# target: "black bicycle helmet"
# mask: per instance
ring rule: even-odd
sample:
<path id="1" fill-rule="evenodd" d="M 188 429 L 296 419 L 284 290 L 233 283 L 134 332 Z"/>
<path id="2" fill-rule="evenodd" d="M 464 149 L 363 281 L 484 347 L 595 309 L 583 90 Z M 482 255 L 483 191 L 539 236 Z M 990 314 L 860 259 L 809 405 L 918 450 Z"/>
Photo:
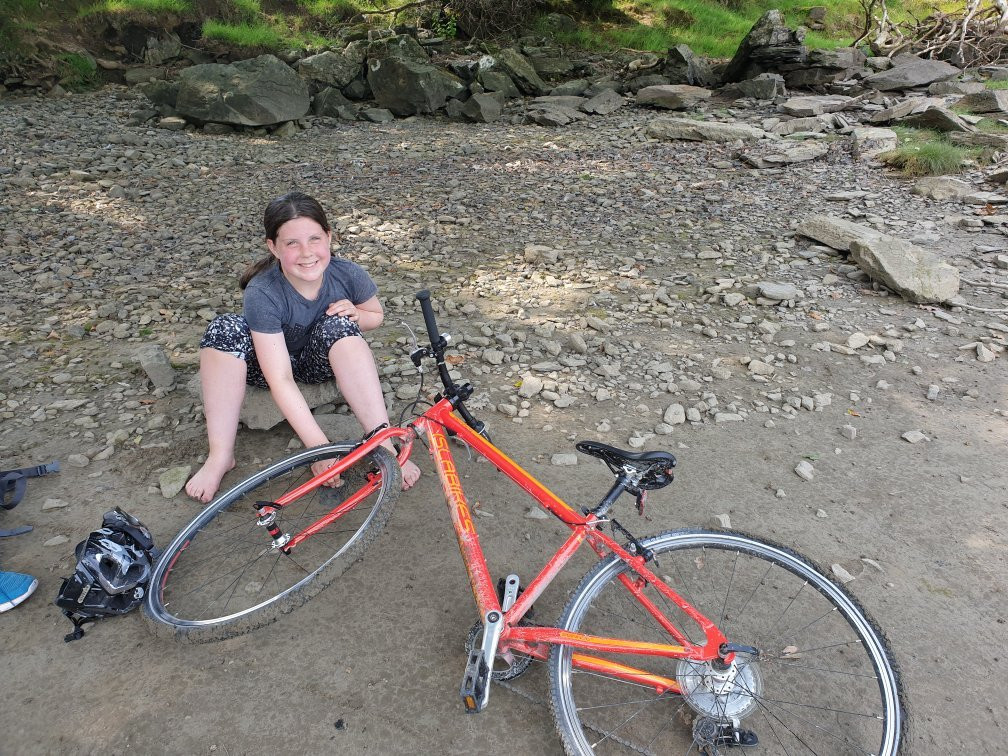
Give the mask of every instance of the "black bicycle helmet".
<path id="1" fill-rule="evenodd" d="M 146 552 L 140 548 L 129 534 L 108 528 L 102 528 L 91 533 L 78 549 L 78 567 L 82 569 L 108 593 L 112 595 L 121 594 L 147 582 L 151 572 L 151 562 Z"/>

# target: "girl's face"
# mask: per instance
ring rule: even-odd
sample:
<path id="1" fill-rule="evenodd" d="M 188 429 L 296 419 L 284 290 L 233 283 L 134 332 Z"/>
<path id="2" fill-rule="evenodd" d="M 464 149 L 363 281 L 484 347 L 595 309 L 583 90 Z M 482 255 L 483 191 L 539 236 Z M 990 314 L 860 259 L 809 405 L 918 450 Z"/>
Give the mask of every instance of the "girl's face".
<path id="1" fill-rule="evenodd" d="M 267 239 L 268 250 L 278 259 L 284 275 L 297 291 L 308 298 L 312 298 L 318 293 L 324 273 L 330 261 L 331 234 L 326 232 L 315 220 L 301 217 L 288 221 L 279 228 L 276 241 Z"/>

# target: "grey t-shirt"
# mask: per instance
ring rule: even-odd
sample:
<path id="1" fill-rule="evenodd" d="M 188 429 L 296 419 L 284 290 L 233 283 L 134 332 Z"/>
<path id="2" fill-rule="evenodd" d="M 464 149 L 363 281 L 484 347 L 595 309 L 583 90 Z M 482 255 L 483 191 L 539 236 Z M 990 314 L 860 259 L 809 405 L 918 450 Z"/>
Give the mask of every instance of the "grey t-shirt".
<path id="1" fill-rule="evenodd" d="M 244 292 L 244 316 L 251 330 L 262 333 L 283 333 L 289 355 L 298 355 L 307 342 L 311 325 L 324 315 L 327 307 L 334 302 L 345 298 L 358 305 L 377 294 L 377 286 L 362 267 L 348 260 L 333 256 L 324 274 L 323 283 L 315 300 L 307 300 L 286 280 L 278 264 L 252 278 Z"/>

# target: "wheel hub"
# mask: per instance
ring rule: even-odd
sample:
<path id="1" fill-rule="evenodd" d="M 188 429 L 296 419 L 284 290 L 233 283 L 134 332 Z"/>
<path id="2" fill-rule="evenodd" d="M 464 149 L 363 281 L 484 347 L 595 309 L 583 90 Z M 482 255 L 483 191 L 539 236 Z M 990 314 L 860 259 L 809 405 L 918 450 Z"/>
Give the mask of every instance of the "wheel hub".
<path id="1" fill-rule="evenodd" d="M 678 663 L 676 677 L 682 691 L 682 696 L 690 707 L 700 714 L 722 724 L 745 718 L 756 708 L 758 699 L 762 694 L 762 679 L 757 661 L 736 654 L 735 659 L 727 665 L 718 661 L 700 662 L 684 659 Z"/>

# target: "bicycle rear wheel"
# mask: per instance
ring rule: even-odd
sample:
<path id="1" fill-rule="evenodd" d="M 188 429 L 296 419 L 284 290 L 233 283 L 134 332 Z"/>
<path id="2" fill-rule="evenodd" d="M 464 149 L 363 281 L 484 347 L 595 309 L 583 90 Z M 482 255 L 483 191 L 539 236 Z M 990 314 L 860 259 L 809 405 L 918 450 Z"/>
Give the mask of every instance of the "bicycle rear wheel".
<path id="1" fill-rule="evenodd" d="M 276 524 L 284 534 L 296 535 L 363 489 L 368 494 L 341 517 L 291 549 L 289 554 L 275 547 L 266 528 L 257 523 L 256 502 L 272 502 L 312 478 L 311 465 L 319 460 L 342 458 L 356 446 L 346 442 L 308 449 L 278 462 L 247 479 L 217 498 L 170 543 L 155 565 L 144 607 L 145 616 L 153 630 L 196 643 L 236 636 L 261 626 L 305 603 L 346 570 L 358 558 L 383 527 L 401 490 L 401 470 L 395 458 L 380 446 L 340 475 L 341 485 L 335 488 L 319 486 L 277 511 Z"/>
<path id="2" fill-rule="evenodd" d="M 571 647 L 555 646 L 550 655 L 551 700 L 556 724 L 568 754 L 644 752 L 662 754 L 723 753 L 724 742 L 718 742 L 719 726 L 737 720 L 759 738 L 759 754 L 896 754 L 905 724 L 898 674 L 883 635 L 848 592 L 825 577 L 812 563 L 788 549 L 729 532 L 677 531 L 658 535 L 643 542 L 655 552 L 654 572 L 723 631 L 729 642 L 758 648 L 758 655 L 737 653 L 735 663 L 726 671 L 706 663 L 619 654 L 598 655 L 679 681 L 682 696 L 576 668 Z M 600 636 L 675 644 L 617 578 L 630 568 L 614 557 L 599 562 L 574 592 L 560 622 L 561 628 Z M 704 644 L 704 632 L 678 608 L 649 585 L 644 591 L 694 643 Z"/>

